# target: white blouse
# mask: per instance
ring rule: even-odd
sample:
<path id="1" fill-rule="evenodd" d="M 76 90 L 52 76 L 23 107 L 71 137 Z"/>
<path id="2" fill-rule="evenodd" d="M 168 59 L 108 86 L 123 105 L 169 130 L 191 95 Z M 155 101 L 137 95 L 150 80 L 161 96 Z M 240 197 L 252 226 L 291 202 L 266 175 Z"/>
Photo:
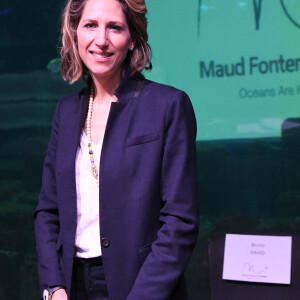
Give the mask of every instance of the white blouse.
<path id="1" fill-rule="evenodd" d="M 76 158 L 76 182 L 77 204 L 77 225 L 75 241 L 75 257 L 90 258 L 103 255 L 102 254 L 100 243 L 100 226 L 99 217 L 100 213 L 99 200 L 99 188 L 95 178 L 91 175 L 91 165 L 88 146 L 88 140 L 83 130 L 82 133 L 80 143 L 80 147 L 78 147 Z M 94 156 L 95 164 L 98 168 L 100 165 L 100 157 L 103 140 L 100 140 L 98 144 L 92 143 L 92 147 Z"/>

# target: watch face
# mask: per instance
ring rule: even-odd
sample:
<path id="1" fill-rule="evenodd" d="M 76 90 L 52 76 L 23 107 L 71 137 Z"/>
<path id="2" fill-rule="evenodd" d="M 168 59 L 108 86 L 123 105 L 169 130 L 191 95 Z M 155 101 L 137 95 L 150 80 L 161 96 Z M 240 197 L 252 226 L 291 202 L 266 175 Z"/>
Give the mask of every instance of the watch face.
<path id="1" fill-rule="evenodd" d="M 45 289 L 43 293 L 43 300 L 48 300 L 49 298 L 49 291 Z"/>

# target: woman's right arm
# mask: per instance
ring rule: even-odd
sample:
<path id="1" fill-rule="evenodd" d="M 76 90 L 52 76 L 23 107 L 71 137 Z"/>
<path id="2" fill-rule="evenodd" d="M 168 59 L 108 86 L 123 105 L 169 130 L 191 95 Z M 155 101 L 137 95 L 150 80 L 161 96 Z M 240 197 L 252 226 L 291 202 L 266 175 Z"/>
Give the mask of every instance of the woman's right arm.
<path id="1" fill-rule="evenodd" d="M 65 280 L 61 269 L 59 255 L 58 257 L 57 246 L 58 236 L 60 229 L 58 206 L 56 188 L 56 152 L 59 128 L 59 110 L 60 104 L 58 104 L 54 115 L 52 125 L 52 129 L 50 138 L 43 167 L 42 186 L 37 207 L 34 214 L 35 222 L 35 228 L 36 244 L 38 255 L 38 264 L 41 294 L 46 289 L 53 286 L 65 286 Z"/>
<path id="2" fill-rule="evenodd" d="M 67 300 L 67 294 L 65 290 L 64 289 L 60 289 L 56 291 L 50 296 L 49 300 Z"/>

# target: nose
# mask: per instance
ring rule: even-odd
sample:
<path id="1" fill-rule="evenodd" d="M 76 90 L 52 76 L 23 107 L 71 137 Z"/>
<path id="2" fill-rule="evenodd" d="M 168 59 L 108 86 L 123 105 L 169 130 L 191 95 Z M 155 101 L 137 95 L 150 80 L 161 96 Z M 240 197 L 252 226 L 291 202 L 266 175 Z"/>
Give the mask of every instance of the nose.
<path id="1" fill-rule="evenodd" d="M 97 32 L 95 42 L 98 47 L 103 48 L 107 47 L 108 43 L 108 39 L 107 32 L 105 28 L 100 28 L 100 26 Z"/>

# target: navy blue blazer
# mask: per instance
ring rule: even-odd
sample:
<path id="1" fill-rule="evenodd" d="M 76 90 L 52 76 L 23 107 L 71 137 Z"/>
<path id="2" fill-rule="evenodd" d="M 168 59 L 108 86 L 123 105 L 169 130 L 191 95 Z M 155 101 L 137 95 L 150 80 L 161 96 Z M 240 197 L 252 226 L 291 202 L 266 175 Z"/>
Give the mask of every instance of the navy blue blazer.
<path id="1" fill-rule="evenodd" d="M 100 229 L 103 264 L 108 292 L 109 300 L 146 300 L 187 299 L 184 283 L 184 274 L 197 238 L 198 226 L 198 207 L 195 142 L 196 134 L 196 124 L 193 108 L 187 95 L 180 90 L 146 80 L 137 80 L 127 75 L 122 81 L 115 93 L 120 102 L 112 102 L 103 142 L 100 164 Z M 43 169 L 42 187 L 35 213 L 35 227 L 39 266 L 40 286 L 42 291 L 49 286 L 66 286 L 69 297 L 71 283 L 77 211 L 75 173 L 75 158 L 87 112 L 89 95 L 86 87 L 80 92 L 62 99 L 57 106 L 52 125 L 52 130 Z"/>

